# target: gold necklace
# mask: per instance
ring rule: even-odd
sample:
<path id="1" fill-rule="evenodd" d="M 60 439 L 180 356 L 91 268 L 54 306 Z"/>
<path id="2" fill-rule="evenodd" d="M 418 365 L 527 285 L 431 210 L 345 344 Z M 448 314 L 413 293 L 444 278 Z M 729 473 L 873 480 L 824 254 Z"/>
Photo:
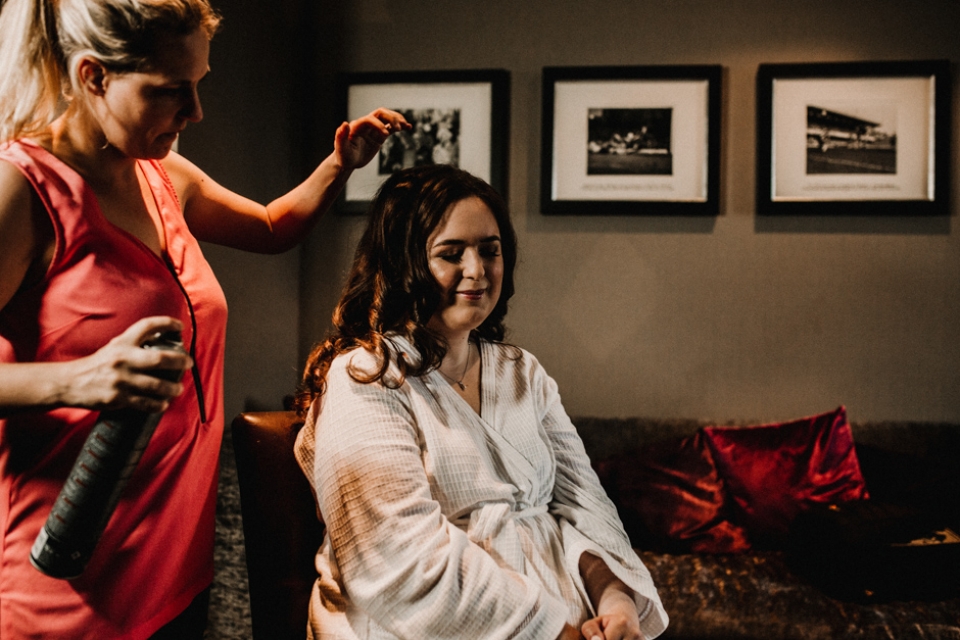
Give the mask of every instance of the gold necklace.
<path id="1" fill-rule="evenodd" d="M 464 368 L 459 380 L 453 378 L 444 373 L 440 367 L 437 368 L 437 371 L 450 382 L 457 385 L 464 392 L 467 386 L 463 382 L 470 364 L 472 353 L 472 349 L 470 343 L 468 343 L 468 354 Z"/>

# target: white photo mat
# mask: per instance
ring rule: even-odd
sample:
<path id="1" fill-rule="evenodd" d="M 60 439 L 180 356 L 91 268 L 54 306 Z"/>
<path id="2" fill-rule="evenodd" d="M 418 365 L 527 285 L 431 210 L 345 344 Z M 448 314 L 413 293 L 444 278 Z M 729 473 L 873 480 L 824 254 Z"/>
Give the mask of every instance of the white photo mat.
<path id="1" fill-rule="evenodd" d="M 398 110 L 419 109 L 458 109 L 460 113 L 460 132 L 459 167 L 486 181 L 491 182 L 491 147 L 492 125 L 491 118 L 493 94 L 492 84 L 487 82 L 440 83 L 409 83 L 355 84 L 347 88 L 347 116 L 350 121 L 381 107 Z M 379 174 L 379 157 L 375 157 L 367 166 L 355 171 L 346 185 L 345 198 L 348 203 L 370 202 L 388 176 Z"/>
<path id="2" fill-rule="evenodd" d="M 558 80 L 555 84 L 553 150 L 551 191 L 553 200 L 706 202 L 708 195 L 707 186 L 708 176 L 709 80 L 617 80 Z M 672 175 L 587 175 L 588 111 L 597 108 L 650 109 L 672 109 L 671 128 Z"/>
<path id="3" fill-rule="evenodd" d="M 935 167 L 935 85 L 932 77 L 851 78 L 775 78 L 772 90 L 771 175 L 770 194 L 773 202 L 893 200 L 933 200 Z M 884 120 L 883 125 L 896 133 L 896 173 L 863 173 L 807 174 L 807 106 L 816 106 L 875 121 Z"/>

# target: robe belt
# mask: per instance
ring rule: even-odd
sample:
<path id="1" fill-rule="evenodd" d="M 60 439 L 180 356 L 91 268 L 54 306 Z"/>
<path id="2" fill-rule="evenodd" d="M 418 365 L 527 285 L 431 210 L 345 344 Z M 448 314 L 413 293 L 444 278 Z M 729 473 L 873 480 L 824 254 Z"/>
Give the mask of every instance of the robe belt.
<path id="1" fill-rule="evenodd" d="M 487 504 L 471 513 L 467 533 L 470 540 L 486 549 L 490 553 L 516 570 L 522 571 L 525 562 L 516 525 L 517 520 L 537 516 L 548 513 L 547 505 L 534 506 L 515 511 L 510 504 L 501 502 Z"/>

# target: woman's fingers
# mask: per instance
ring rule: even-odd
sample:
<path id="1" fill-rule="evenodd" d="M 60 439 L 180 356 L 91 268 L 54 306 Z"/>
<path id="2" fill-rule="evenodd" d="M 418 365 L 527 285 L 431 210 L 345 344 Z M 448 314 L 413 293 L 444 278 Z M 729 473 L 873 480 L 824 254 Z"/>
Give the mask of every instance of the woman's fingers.
<path id="1" fill-rule="evenodd" d="M 172 331 L 182 331 L 184 325 L 178 319 L 166 316 L 151 316 L 136 321 L 111 341 L 138 347 L 157 334 Z"/>
<path id="2" fill-rule="evenodd" d="M 182 393 L 184 388 L 183 383 L 161 379 L 153 375 L 143 374 L 133 374 L 130 379 L 129 393 L 126 397 L 126 407 L 152 413 L 166 411 L 171 401 Z"/>
<path id="3" fill-rule="evenodd" d="M 348 169 L 355 169 L 365 166 L 376 154 L 384 142 L 392 133 L 412 128 L 411 124 L 399 113 L 390 109 L 380 108 L 368 114 L 352 121 L 343 123 L 335 133 L 335 152 L 338 156 L 341 164 Z"/>
<path id="4" fill-rule="evenodd" d="M 581 627 L 581 633 L 586 640 L 606 640 L 600 623 L 599 618 L 592 618 L 584 623 Z"/>
<path id="5" fill-rule="evenodd" d="M 639 623 L 635 614 L 631 615 L 612 614 L 599 616 L 586 621 L 581 627 L 581 633 L 586 640 L 643 640 L 643 635 L 639 628 Z"/>
<path id="6" fill-rule="evenodd" d="M 184 371 L 192 366 L 192 359 L 184 352 L 177 350 L 141 348 L 143 344 L 163 332 L 182 330 L 182 323 L 171 317 L 150 317 L 137 321 L 93 354 L 73 362 L 67 385 L 65 404 L 99 409 L 128 407 L 149 411 L 160 411 L 165 409 L 171 399 L 183 392 L 183 386 L 170 378 L 178 379 Z"/>
<path id="7" fill-rule="evenodd" d="M 137 348 L 129 352 L 129 366 L 134 371 L 154 372 L 153 376 L 169 379 L 179 379 L 184 371 L 192 366 L 192 360 L 183 350 L 165 349 L 145 349 L 141 347 L 165 333 L 174 331 L 178 332 L 182 331 L 182 323 L 175 318 L 159 316 L 145 318 L 136 322 L 120 335 L 121 344 L 125 342 Z"/>
<path id="8" fill-rule="evenodd" d="M 378 108 L 369 115 L 382 123 L 384 130 L 390 133 L 403 130 L 407 130 L 412 128 L 412 124 L 407 121 L 402 114 L 396 111 L 384 108 Z"/>

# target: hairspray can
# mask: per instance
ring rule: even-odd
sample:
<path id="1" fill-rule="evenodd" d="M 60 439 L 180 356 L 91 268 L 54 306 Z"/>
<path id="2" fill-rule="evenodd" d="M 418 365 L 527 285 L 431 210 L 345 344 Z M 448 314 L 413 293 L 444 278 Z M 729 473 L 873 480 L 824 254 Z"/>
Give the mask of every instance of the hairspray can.
<path id="1" fill-rule="evenodd" d="M 140 459 L 162 415 L 127 408 L 102 412 L 87 439 L 44 525 L 31 548 L 30 560 L 34 567 L 51 577 L 67 579 L 77 577 L 82 573 L 114 510 L 121 494 Z M 158 334 L 143 344 L 144 348 L 184 351 L 180 331 L 171 331 Z M 179 381 L 183 370 L 153 370 L 152 375 L 173 381 Z"/>

